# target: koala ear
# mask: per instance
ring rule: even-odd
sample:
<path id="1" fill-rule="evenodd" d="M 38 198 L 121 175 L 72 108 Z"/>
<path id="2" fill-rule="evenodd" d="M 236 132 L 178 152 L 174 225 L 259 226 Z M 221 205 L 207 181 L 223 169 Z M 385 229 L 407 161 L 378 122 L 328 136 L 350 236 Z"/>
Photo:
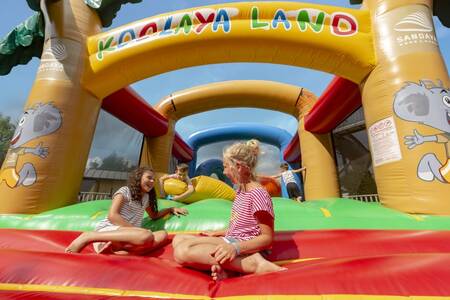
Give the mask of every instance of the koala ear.
<path id="1" fill-rule="evenodd" d="M 47 131 L 50 126 L 50 124 L 56 120 L 56 118 L 50 114 L 45 112 L 39 112 L 35 117 L 34 123 L 33 126 L 33 130 L 36 132 L 43 133 Z"/>
<path id="2" fill-rule="evenodd" d="M 42 106 L 40 110 L 36 110 L 33 123 L 33 131 L 41 136 L 49 134 L 55 131 L 60 127 L 61 123 L 61 117 L 58 111 L 49 106 Z"/>
<path id="3" fill-rule="evenodd" d="M 420 81 L 420 85 L 414 84 L 409 84 L 405 87 L 400 90 L 395 96 L 394 101 L 394 112 L 401 118 L 408 121 L 422 122 L 426 120 L 430 112 L 430 101 L 428 97 L 429 92 L 427 88 L 424 86 L 422 81 Z"/>

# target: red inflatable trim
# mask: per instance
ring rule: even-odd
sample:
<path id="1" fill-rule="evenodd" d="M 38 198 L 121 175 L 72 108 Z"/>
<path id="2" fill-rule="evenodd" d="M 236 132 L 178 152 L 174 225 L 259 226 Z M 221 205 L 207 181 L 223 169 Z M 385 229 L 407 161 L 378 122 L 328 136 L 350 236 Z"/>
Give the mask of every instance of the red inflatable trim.
<path id="1" fill-rule="evenodd" d="M 168 130 L 168 122 L 166 118 L 160 114 L 151 106 L 136 92 L 130 87 L 126 87 L 108 96 L 103 100 L 102 105 L 103 109 L 138 131 L 149 137 L 157 137 L 165 134 Z M 192 160 L 193 153 L 192 149 L 188 146 L 178 134 L 176 134 L 173 146 L 172 153 L 178 160 L 184 162 Z"/>
<path id="2" fill-rule="evenodd" d="M 307 131 L 322 134 L 331 132 L 335 128 L 351 114 L 361 106 L 361 95 L 358 85 L 346 79 L 335 77 L 330 83 L 311 110 L 304 118 L 304 126 Z"/>
<path id="3" fill-rule="evenodd" d="M 361 95 L 358 85 L 348 80 L 338 77 L 334 77 L 309 113 L 304 117 L 304 126 L 307 131 L 320 134 L 329 133 L 357 109 L 361 106 Z M 288 162 L 299 162 L 300 160 L 299 139 L 297 133 L 286 148 L 283 154 L 284 160 Z"/>
<path id="4" fill-rule="evenodd" d="M 283 155 L 283 159 L 287 162 L 292 163 L 299 162 L 301 159 L 300 147 L 298 134 L 295 134 L 288 146 L 285 149 Z"/>
<path id="5" fill-rule="evenodd" d="M 172 150 L 172 154 L 177 158 L 179 162 L 188 162 L 192 160 L 193 156 L 193 151 L 187 143 L 180 137 L 178 133 L 175 134 L 174 144 Z"/>
<path id="6" fill-rule="evenodd" d="M 160 114 L 154 109 L 130 87 L 127 87 L 115 92 L 103 99 L 102 106 L 103 109 L 146 136 L 153 137 L 164 135 L 168 129 L 168 123 L 166 118 Z"/>

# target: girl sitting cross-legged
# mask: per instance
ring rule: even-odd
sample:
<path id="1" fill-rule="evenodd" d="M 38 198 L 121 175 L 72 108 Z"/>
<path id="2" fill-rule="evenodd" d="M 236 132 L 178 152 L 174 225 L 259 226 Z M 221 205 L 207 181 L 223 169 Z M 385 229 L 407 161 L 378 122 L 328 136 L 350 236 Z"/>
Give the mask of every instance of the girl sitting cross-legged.
<path id="1" fill-rule="evenodd" d="M 259 152 L 259 143 L 255 140 L 251 140 L 245 143 L 237 143 L 224 150 L 224 172 L 238 188 L 232 208 L 231 217 L 228 230 L 204 232 L 203 236 L 183 235 L 176 235 L 173 241 L 174 257 L 177 262 L 185 266 L 202 270 L 211 270 L 211 274 L 214 280 L 218 280 L 227 276 L 227 270 L 242 273 L 261 273 L 285 270 L 263 257 L 271 247 L 274 233 L 274 214 L 272 200 L 267 191 L 255 180 L 254 169 L 256 165 Z"/>
<path id="2" fill-rule="evenodd" d="M 65 252 L 72 253 L 80 252 L 88 244 L 93 243 L 94 250 L 98 253 L 106 253 L 142 255 L 163 245 L 167 242 L 167 233 L 163 230 L 153 232 L 147 229 L 141 228 L 144 212 L 145 210 L 152 219 L 157 219 L 171 213 L 178 216 L 188 214 L 187 210 L 183 208 L 169 208 L 158 211 L 157 202 L 154 186 L 154 173 L 152 169 L 148 167 L 141 167 L 131 173 L 127 186 L 121 187 L 113 196 L 112 203 L 107 218 L 99 222 L 94 232 L 84 232 L 79 236 L 66 248 Z"/>

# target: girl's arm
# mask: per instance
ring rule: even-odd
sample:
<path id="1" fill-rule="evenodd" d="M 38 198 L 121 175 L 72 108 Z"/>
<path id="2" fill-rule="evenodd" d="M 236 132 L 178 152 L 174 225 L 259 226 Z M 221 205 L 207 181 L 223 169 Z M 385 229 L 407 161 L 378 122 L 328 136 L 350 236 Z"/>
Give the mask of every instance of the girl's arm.
<path id="1" fill-rule="evenodd" d="M 164 181 L 168 179 L 169 177 L 170 179 L 170 175 L 163 175 L 163 176 L 159 178 L 159 182 L 160 190 L 159 188 L 160 196 L 161 198 L 165 198 L 166 196 L 164 188 Z"/>
<path id="2" fill-rule="evenodd" d="M 146 211 L 151 219 L 154 220 L 161 218 L 169 214 L 172 214 L 176 216 L 185 215 L 189 214 L 188 213 L 188 212 L 185 208 L 181 208 L 173 207 L 164 209 L 157 212 L 154 212 L 149 206 L 146 210 Z"/>
<path id="3" fill-rule="evenodd" d="M 201 232 L 200 235 L 205 236 L 216 237 L 220 237 L 225 236 L 227 230 L 225 229 L 223 230 L 206 231 Z"/>
<path id="4" fill-rule="evenodd" d="M 268 212 L 264 211 L 256 211 L 255 216 L 261 229 L 261 234 L 253 239 L 246 241 L 242 241 L 238 242 L 236 246 L 237 246 L 239 250 L 239 254 L 249 254 L 261 251 L 268 248 L 272 245 L 274 232 L 273 227 L 274 229 L 274 220 L 272 216 Z"/>
<path id="5" fill-rule="evenodd" d="M 194 191 L 194 188 L 192 184 L 190 184 L 185 192 L 179 195 L 173 197 L 173 200 L 178 201 L 182 199 L 184 199 L 191 195 Z"/>
<path id="6" fill-rule="evenodd" d="M 307 169 L 305 168 L 307 167 L 303 167 L 295 170 L 292 170 L 292 172 L 297 173 L 301 172 Z"/>
<path id="7" fill-rule="evenodd" d="M 113 199 L 112 202 L 108 215 L 108 220 L 115 225 L 117 225 L 123 227 L 134 227 L 134 226 L 125 220 L 120 214 L 120 209 L 125 200 L 124 196 L 121 194 L 116 194 Z"/>

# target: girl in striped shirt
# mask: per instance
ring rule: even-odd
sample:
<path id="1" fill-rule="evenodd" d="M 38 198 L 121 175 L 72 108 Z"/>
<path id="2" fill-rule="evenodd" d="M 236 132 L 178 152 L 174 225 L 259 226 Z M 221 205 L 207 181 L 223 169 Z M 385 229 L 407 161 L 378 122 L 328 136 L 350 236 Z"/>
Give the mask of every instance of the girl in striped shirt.
<path id="1" fill-rule="evenodd" d="M 145 210 L 152 219 L 157 219 L 171 213 L 175 215 L 187 215 L 187 210 L 183 208 L 169 208 L 158 211 L 156 195 L 154 188 L 154 173 L 152 169 L 148 167 L 141 167 L 131 173 L 127 186 L 121 187 L 113 196 L 112 203 L 107 218 L 99 222 L 94 232 L 84 232 L 78 237 L 64 250 L 69 253 L 75 253 L 80 252 L 88 243 L 93 243 L 94 250 L 98 253 L 133 254 L 137 255 L 144 254 L 161 246 L 167 241 L 167 234 L 164 230 L 153 232 L 147 229 L 141 228 L 144 212 Z"/>
<path id="2" fill-rule="evenodd" d="M 233 204 L 228 230 L 204 232 L 203 236 L 183 235 L 176 235 L 173 241 L 174 257 L 177 262 L 185 266 L 203 270 L 211 270 L 211 274 L 214 280 L 218 280 L 227 276 L 226 270 L 235 271 L 241 273 L 261 273 L 279 271 L 284 269 L 265 259 L 261 254 L 272 246 L 274 231 L 274 214 L 271 197 L 265 189 L 256 181 L 254 172 L 259 152 L 259 141 L 251 140 L 245 143 L 237 143 L 224 150 L 224 172 L 238 188 Z"/>

